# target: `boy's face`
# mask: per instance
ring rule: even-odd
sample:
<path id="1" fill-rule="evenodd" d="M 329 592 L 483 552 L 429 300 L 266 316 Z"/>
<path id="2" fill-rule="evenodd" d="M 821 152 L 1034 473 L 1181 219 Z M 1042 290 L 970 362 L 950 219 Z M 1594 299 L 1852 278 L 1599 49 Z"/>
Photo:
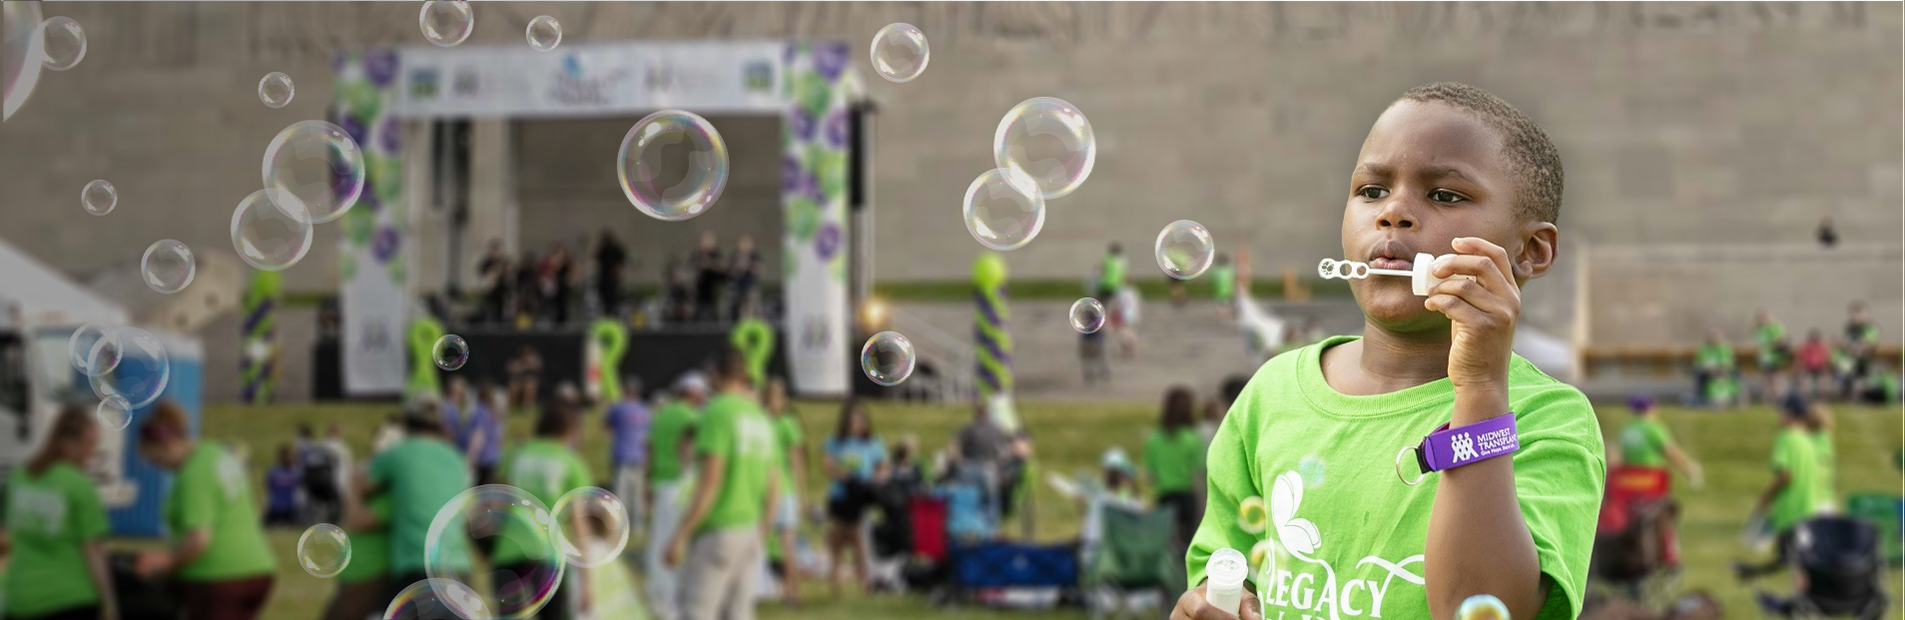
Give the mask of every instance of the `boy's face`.
<path id="1" fill-rule="evenodd" d="M 1517 185 L 1508 171 L 1499 134 L 1468 113 L 1443 104 L 1401 101 L 1388 108 L 1371 127 L 1351 175 L 1341 231 L 1345 259 L 1369 262 L 1373 268 L 1410 270 L 1415 253 L 1453 254 L 1452 241 L 1459 237 L 1480 237 L 1504 248 L 1513 264 L 1517 283 L 1545 272 L 1554 259 L 1555 226 L 1516 213 Z M 1413 295 L 1409 277 L 1379 276 L 1350 281 L 1351 289 L 1368 320 L 1380 326 L 1402 332 L 1447 329 L 1448 318 L 1424 307 L 1424 298 Z"/>

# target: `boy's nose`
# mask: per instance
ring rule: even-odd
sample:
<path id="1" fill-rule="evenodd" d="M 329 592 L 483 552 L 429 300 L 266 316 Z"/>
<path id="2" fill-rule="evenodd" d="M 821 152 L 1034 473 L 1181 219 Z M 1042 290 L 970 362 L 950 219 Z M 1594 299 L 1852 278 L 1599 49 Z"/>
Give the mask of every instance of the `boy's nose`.
<path id="1" fill-rule="evenodd" d="M 1403 200 L 1392 199 L 1386 202 L 1378 217 L 1378 228 L 1396 227 L 1401 228 L 1414 228 L 1417 224 L 1415 216 Z"/>

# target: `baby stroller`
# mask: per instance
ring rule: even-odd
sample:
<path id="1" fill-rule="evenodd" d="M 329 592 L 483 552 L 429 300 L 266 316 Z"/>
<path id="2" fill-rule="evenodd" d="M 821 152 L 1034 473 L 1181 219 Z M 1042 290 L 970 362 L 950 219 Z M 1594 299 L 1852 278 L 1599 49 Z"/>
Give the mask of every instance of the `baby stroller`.
<path id="1" fill-rule="evenodd" d="M 147 579 L 137 572 L 137 554 L 130 552 L 110 552 L 108 556 L 108 569 L 119 607 L 119 619 L 124 620 L 175 620 L 179 617 L 181 608 L 175 592 L 168 581 Z"/>
<path id="2" fill-rule="evenodd" d="M 1673 591 L 1678 575 L 1678 556 L 1673 526 L 1678 514 L 1678 506 L 1668 495 L 1670 479 L 1666 470 L 1657 468 L 1617 467 L 1609 472 L 1604 502 L 1600 513 L 1590 568 L 1592 577 L 1616 588 L 1625 597 L 1633 600 L 1660 603 Z"/>
<path id="3" fill-rule="evenodd" d="M 1128 614 L 1141 618 L 1162 616 L 1165 605 L 1180 579 L 1178 575 L 1183 566 L 1181 557 L 1175 555 L 1171 541 L 1175 514 L 1166 508 L 1141 512 L 1113 506 L 1103 508 L 1100 540 L 1086 554 L 1082 586 L 1085 605 L 1091 619 L 1114 618 Z M 1132 604 L 1141 592 L 1155 607 Z"/>
<path id="4" fill-rule="evenodd" d="M 1760 590 L 1758 597 L 1762 610 L 1773 617 L 1792 618 L 1837 617 L 1851 616 L 1864 620 L 1880 618 L 1889 608 L 1889 600 L 1880 586 L 1885 560 L 1879 549 L 1879 534 L 1871 524 L 1855 519 L 1839 517 L 1819 517 L 1796 524 L 1793 539 L 1792 560 L 1796 569 L 1796 591 L 1792 598 L 1784 599 Z"/>

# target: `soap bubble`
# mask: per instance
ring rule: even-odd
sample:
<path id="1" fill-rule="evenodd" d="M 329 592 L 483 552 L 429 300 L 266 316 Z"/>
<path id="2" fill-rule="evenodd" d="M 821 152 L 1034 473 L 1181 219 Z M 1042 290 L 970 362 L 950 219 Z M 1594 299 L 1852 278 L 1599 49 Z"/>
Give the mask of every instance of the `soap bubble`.
<path id="1" fill-rule="evenodd" d="M 87 323 L 75 330 L 69 341 L 69 360 L 74 368 L 89 377 L 112 371 L 118 362 L 120 353 L 117 338 L 112 329 L 99 323 Z"/>
<path id="2" fill-rule="evenodd" d="M 103 399 L 119 397 L 125 400 L 128 409 L 137 409 L 155 402 L 164 391 L 169 379 L 169 358 L 161 342 L 151 334 L 143 330 L 128 327 L 115 330 L 109 336 L 117 346 L 120 360 L 109 369 L 89 378 L 89 383 L 96 395 Z M 96 343 L 87 363 L 95 367 L 104 367 L 102 356 L 107 348 Z"/>
<path id="3" fill-rule="evenodd" d="M 195 259 L 189 248 L 179 241 L 164 238 L 148 247 L 141 260 L 141 274 L 145 282 L 152 290 L 166 294 L 177 293 L 190 284 L 195 275 Z"/>
<path id="4" fill-rule="evenodd" d="M 609 491 L 596 487 L 583 487 L 569 491 L 556 502 L 553 515 L 562 540 L 561 551 L 566 561 L 576 567 L 593 568 L 603 566 L 618 556 L 625 548 L 629 534 L 629 518 L 623 502 Z"/>
<path id="5" fill-rule="evenodd" d="M 1457 616 L 1458 620 L 1509 620 L 1510 615 L 1504 603 L 1495 596 L 1486 594 L 1478 594 L 1468 598 L 1459 606 Z"/>
<path id="6" fill-rule="evenodd" d="M 255 268 L 267 271 L 280 271 L 297 263 L 309 250 L 313 244 L 314 226 L 301 203 L 294 202 L 290 206 L 280 205 L 271 199 L 269 190 L 258 190 L 245 198 L 234 211 L 231 222 L 230 233 L 234 247 L 241 259 Z"/>
<path id="7" fill-rule="evenodd" d="M 436 342 L 433 348 L 433 358 L 437 366 L 445 370 L 459 370 L 468 360 L 469 354 L 467 342 L 459 335 L 449 334 L 440 337 Z"/>
<path id="8" fill-rule="evenodd" d="M 1065 196 L 1076 190 L 1088 177 L 1094 165 L 1096 149 L 1093 132 L 1085 116 L 1069 103 L 1056 98 L 1040 97 L 1024 101 L 1007 112 L 996 130 L 993 145 L 995 161 L 998 167 L 1016 170 L 1032 179 L 1044 199 L 1049 200 Z"/>
<path id="9" fill-rule="evenodd" d="M 1045 204 L 1031 179 L 1013 170 L 1001 168 L 982 173 L 968 188 L 963 200 L 963 217 L 970 234 L 983 245 L 994 250 L 1009 251 L 1023 246 L 1035 238 L 1042 228 L 1045 217 Z"/>
<path id="10" fill-rule="evenodd" d="M 885 331 L 874 335 L 864 345 L 861 352 L 861 365 L 867 377 L 875 383 L 882 386 L 893 386 L 905 381 L 915 369 L 916 360 L 913 346 L 905 336 L 893 331 Z"/>
<path id="11" fill-rule="evenodd" d="M 725 143 L 717 130 L 702 116 L 680 110 L 666 110 L 649 115 L 635 124 L 622 141 L 617 160 L 617 173 L 623 193 L 642 213 L 663 221 L 681 221 L 697 216 L 710 208 L 723 191 L 729 174 L 729 161 Z"/>
<path id="12" fill-rule="evenodd" d="M 531 48 L 540 51 L 549 51 L 558 46 L 562 38 L 561 28 L 557 20 L 551 16 L 543 15 L 531 20 L 526 30 L 526 38 Z"/>
<path id="13" fill-rule="evenodd" d="M 911 81 L 923 73 L 930 59 L 930 50 L 926 37 L 918 28 L 906 23 L 895 23 L 882 28 L 873 38 L 870 51 L 870 58 L 877 74 L 890 81 L 900 83 Z"/>
<path id="14" fill-rule="evenodd" d="M 425 579 L 408 586 L 395 597 L 386 608 L 382 616 L 384 620 L 488 620 L 494 617 L 485 605 L 483 597 L 467 585 L 452 579 Z"/>
<path id="15" fill-rule="evenodd" d="M 359 146 L 344 130 L 328 122 L 311 120 L 296 123 L 281 131 L 269 145 L 263 159 L 262 172 L 264 189 L 272 192 L 271 199 L 282 205 L 299 204 L 309 215 L 313 223 L 326 223 L 342 217 L 357 201 L 365 185 L 365 161 Z"/>
<path id="16" fill-rule="evenodd" d="M 459 593 L 453 588 L 437 589 L 438 597 L 465 618 L 475 617 L 472 612 L 484 611 L 499 619 L 532 618 L 549 600 L 563 580 L 566 563 L 557 549 L 559 538 L 553 527 L 554 517 L 543 503 L 527 492 L 513 486 L 490 484 L 463 491 L 438 510 L 425 539 L 425 570 L 431 579 L 452 579 L 471 569 L 468 550 L 473 542 L 479 547 L 494 544 L 487 581 L 491 586 L 488 593 L 481 593 L 474 606 L 453 596 Z"/>
<path id="17" fill-rule="evenodd" d="M 1188 220 L 1178 220 L 1164 227 L 1157 238 L 1155 246 L 1155 257 L 1159 266 L 1171 277 L 1182 280 L 1195 278 L 1203 274 L 1210 265 L 1214 255 L 1214 242 L 1208 230 L 1196 222 Z"/>
<path id="18" fill-rule="evenodd" d="M 349 536 L 340 528 L 327 522 L 310 526 L 299 539 L 297 549 L 298 564 L 308 573 L 315 577 L 328 578 L 338 575 L 350 563 L 352 552 Z"/>
<path id="19" fill-rule="evenodd" d="M 263 77 L 258 86 L 259 99 L 267 106 L 274 109 L 281 108 L 290 103 L 296 91 L 293 82 L 289 76 L 281 72 L 272 72 Z"/>
<path id="20" fill-rule="evenodd" d="M 3 2 L 0 17 L 0 43 L 4 43 L 4 50 L 0 54 L 0 76 L 3 80 L 4 109 L 0 113 L 0 119 L 9 119 L 30 96 L 42 69 L 39 32 L 43 19 L 39 2 Z"/>
<path id="21" fill-rule="evenodd" d="M 84 186 L 82 190 L 82 207 L 89 213 L 96 216 L 102 216 L 108 214 L 115 208 L 117 196 L 116 189 L 111 183 L 104 180 L 93 180 Z"/>
<path id="22" fill-rule="evenodd" d="M 112 431 L 121 431 L 128 427 L 133 417 L 133 409 L 125 398 L 116 395 L 103 398 L 96 409 L 96 417 L 103 428 Z"/>
<path id="23" fill-rule="evenodd" d="M 78 65 L 86 54 L 86 36 L 80 25 L 68 17 L 60 16 L 47 19 L 42 25 L 43 67 L 56 71 L 63 71 L 71 69 Z"/>
<path id="24" fill-rule="evenodd" d="M 1081 334 L 1089 334 L 1097 332 L 1105 324 L 1106 312 L 1104 306 L 1098 300 L 1088 297 L 1078 299 L 1071 307 L 1069 315 L 1071 326 Z"/>
<path id="25" fill-rule="evenodd" d="M 1252 496 L 1245 499 L 1239 504 L 1238 525 L 1245 532 L 1249 534 L 1260 534 L 1266 530 L 1269 522 L 1269 516 L 1265 501 L 1260 496 Z"/>
<path id="26" fill-rule="evenodd" d="M 419 26 L 428 41 L 440 47 L 454 47 L 467 39 L 474 29 L 474 16 L 469 1 L 425 1 L 419 15 Z"/>

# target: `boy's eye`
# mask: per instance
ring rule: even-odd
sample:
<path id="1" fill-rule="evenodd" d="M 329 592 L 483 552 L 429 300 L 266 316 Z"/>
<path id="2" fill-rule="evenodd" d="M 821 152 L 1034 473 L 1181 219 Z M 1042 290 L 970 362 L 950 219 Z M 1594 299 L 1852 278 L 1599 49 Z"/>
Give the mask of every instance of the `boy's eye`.
<path id="1" fill-rule="evenodd" d="M 1376 186 L 1365 186 L 1358 189 L 1356 194 L 1360 197 L 1372 200 L 1378 200 L 1386 197 L 1389 193 L 1387 189 Z"/>
<path id="2" fill-rule="evenodd" d="M 1452 203 L 1464 201 L 1467 198 L 1448 190 L 1442 190 L 1438 189 L 1431 192 L 1428 197 L 1434 202 L 1443 203 Z"/>

